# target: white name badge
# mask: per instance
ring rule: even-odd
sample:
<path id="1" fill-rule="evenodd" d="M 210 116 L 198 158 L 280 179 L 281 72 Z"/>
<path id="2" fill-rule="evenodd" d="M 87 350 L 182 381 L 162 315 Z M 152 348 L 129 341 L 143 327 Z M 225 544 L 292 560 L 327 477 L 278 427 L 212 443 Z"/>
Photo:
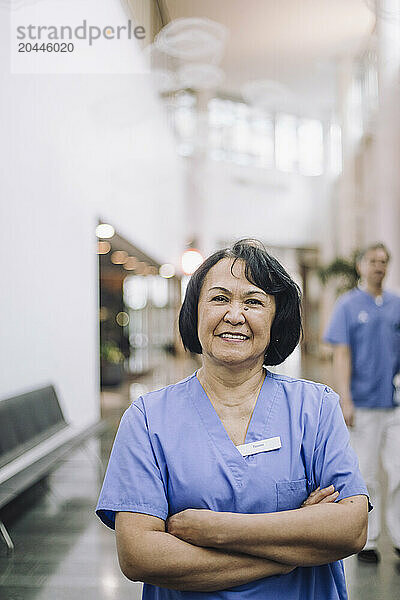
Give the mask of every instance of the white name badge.
<path id="1" fill-rule="evenodd" d="M 280 436 L 270 438 L 236 446 L 239 451 L 243 456 L 247 456 L 258 453 L 263 452 L 279 449 L 282 445 Z"/>

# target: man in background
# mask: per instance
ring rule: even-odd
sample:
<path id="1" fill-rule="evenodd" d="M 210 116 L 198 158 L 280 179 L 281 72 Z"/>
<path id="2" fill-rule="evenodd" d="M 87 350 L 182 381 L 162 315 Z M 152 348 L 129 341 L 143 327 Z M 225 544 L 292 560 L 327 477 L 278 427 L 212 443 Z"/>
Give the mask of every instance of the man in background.
<path id="1" fill-rule="evenodd" d="M 383 244 L 378 243 L 368 246 L 359 256 L 356 267 L 360 277 L 359 285 L 339 298 L 323 340 L 334 345 L 333 361 L 337 390 L 341 398 L 341 406 L 346 423 L 350 429 L 352 444 L 359 458 L 361 472 L 366 482 L 374 510 L 369 514 L 368 537 L 365 547 L 358 555 L 359 560 L 376 564 L 381 559 L 376 546 L 381 526 L 381 504 L 380 475 L 381 463 L 386 472 L 388 484 L 386 508 L 386 524 L 396 552 L 400 558 L 400 408 L 393 379 L 400 370 L 400 297 L 383 289 L 383 283 L 390 257 L 388 250 Z"/>

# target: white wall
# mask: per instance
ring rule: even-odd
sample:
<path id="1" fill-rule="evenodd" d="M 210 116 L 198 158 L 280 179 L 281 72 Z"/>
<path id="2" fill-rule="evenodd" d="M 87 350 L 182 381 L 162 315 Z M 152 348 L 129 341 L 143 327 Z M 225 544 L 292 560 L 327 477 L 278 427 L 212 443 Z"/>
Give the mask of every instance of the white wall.
<path id="1" fill-rule="evenodd" d="M 97 301 L 98 288 L 95 226 L 99 217 L 110 221 L 121 234 L 159 260 L 175 260 L 181 249 L 182 232 L 180 213 L 182 192 L 180 165 L 175 156 L 174 145 L 145 75 L 11 75 L 7 57 L 1 65 L 0 98 L 2 151 L 0 155 L 2 176 L 0 199 L 1 252 L 0 337 L 0 399 L 49 383 L 55 383 L 67 418 L 81 428 L 96 420 L 99 414 L 98 381 L 98 332 Z M 9 40 L 6 8 L 0 8 L 1 45 L 7 50 Z M 114 9 L 119 0 L 109 0 Z M 85 18 L 91 18 L 86 9 Z"/>

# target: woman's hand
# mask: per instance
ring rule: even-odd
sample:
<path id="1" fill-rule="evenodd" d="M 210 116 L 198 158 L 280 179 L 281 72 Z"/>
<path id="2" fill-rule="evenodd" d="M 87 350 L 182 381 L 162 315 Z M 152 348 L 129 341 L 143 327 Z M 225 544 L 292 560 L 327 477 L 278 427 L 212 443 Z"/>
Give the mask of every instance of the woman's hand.
<path id="1" fill-rule="evenodd" d="M 334 486 L 331 485 L 325 488 L 320 489 L 320 487 L 316 488 L 302 504 L 300 508 L 307 506 L 311 506 L 320 504 L 325 503 L 333 503 L 339 497 L 339 492 L 334 490 Z"/>
<path id="2" fill-rule="evenodd" d="M 187 509 L 169 517 L 166 523 L 166 529 L 168 533 L 180 539 L 195 545 L 205 547 L 215 545 L 215 525 L 217 524 L 219 513 L 214 511 L 203 509 Z M 300 508 L 326 503 L 332 503 L 338 498 L 339 492 L 334 491 L 334 485 L 321 489 L 319 487 L 310 494 L 308 498 L 304 501 Z"/>
<path id="3" fill-rule="evenodd" d="M 219 512 L 203 509 L 186 509 L 168 518 L 166 522 L 166 528 L 167 532 L 180 539 L 195 545 L 206 547 L 211 541 L 213 530 L 213 524 L 218 517 Z"/>

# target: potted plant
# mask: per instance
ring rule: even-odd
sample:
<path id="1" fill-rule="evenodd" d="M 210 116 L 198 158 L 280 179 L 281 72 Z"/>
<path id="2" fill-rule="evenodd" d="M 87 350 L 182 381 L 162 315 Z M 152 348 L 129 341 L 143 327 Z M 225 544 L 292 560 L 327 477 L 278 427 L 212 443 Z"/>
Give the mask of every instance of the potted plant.
<path id="1" fill-rule="evenodd" d="M 322 284 L 326 285 L 329 280 L 334 280 L 336 284 L 336 293 L 339 295 L 353 288 L 357 285 L 359 277 L 356 267 L 356 262 L 358 251 L 355 251 L 350 259 L 340 257 L 336 257 L 332 262 L 325 266 L 319 268 L 317 272 Z"/>
<path id="2" fill-rule="evenodd" d="M 124 374 L 124 356 L 117 344 L 113 341 L 107 340 L 109 341 L 102 342 L 100 346 L 100 370 L 101 386 L 114 386 L 118 385 L 122 382 Z"/>

